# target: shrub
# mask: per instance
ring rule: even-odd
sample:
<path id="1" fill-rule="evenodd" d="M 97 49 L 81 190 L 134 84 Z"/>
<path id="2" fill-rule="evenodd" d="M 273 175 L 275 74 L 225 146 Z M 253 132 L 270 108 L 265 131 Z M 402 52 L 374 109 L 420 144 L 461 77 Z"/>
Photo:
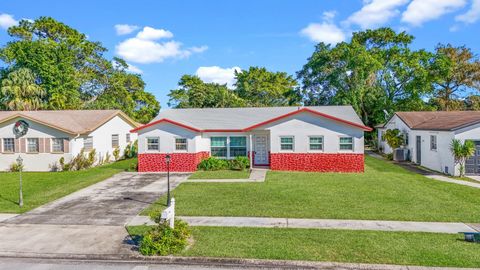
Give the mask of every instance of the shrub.
<path id="1" fill-rule="evenodd" d="M 168 222 L 165 221 L 160 223 L 144 235 L 140 243 L 139 250 L 141 254 L 146 255 L 158 255 L 163 256 L 177 253 L 181 251 L 186 247 L 188 243 L 188 239 L 191 233 L 187 223 L 180 220 L 175 220 L 175 225 L 173 229 L 168 226 Z"/>
<path id="2" fill-rule="evenodd" d="M 137 172 L 138 170 L 138 162 L 134 162 L 136 163 L 131 163 L 128 169 L 128 171 L 133 172 Z"/>
<path id="3" fill-rule="evenodd" d="M 237 170 L 242 171 L 249 167 L 250 162 L 248 158 L 249 157 L 242 156 L 238 156 L 231 160 L 229 162 L 229 168 L 232 170 Z"/>
<path id="4" fill-rule="evenodd" d="M 23 170 L 24 166 L 19 164 L 15 162 L 16 163 L 12 163 L 9 167 L 9 171 L 12 172 L 20 172 L 18 171 Z"/>
<path id="5" fill-rule="evenodd" d="M 76 171 L 90 168 L 91 167 L 95 164 L 96 160 L 96 151 L 97 150 L 93 149 L 86 155 L 83 148 L 82 148 L 79 154 L 72 159 L 69 163 L 65 163 L 64 158 L 60 158 L 59 162 L 61 167 L 63 171 L 69 171 L 71 170 Z"/>
<path id="6" fill-rule="evenodd" d="M 393 160 L 393 153 L 390 153 L 385 155 L 388 160 Z"/>
<path id="7" fill-rule="evenodd" d="M 109 152 L 107 151 L 106 155 L 105 156 L 104 163 L 110 163 L 111 156 Z"/>
<path id="8" fill-rule="evenodd" d="M 116 161 L 118 160 L 120 155 L 120 150 L 118 146 L 117 148 L 115 148 L 113 152 L 114 160 Z"/>
<path id="9" fill-rule="evenodd" d="M 198 164 L 197 168 L 201 170 L 212 171 L 226 169 L 230 168 L 229 167 L 229 163 L 228 161 L 223 159 L 219 159 L 215 157 L 210 157 L 208 158 L 203 160 Z"/>

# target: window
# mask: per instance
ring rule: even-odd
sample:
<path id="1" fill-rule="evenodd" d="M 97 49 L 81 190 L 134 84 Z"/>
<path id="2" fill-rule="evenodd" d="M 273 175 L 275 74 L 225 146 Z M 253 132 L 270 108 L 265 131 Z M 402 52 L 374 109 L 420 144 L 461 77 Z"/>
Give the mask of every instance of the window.
<path id="1" fill-rule="evenodd" d="M 159 139 L 158 137 L 156 138 L 147 138 L 147 150 L 150 151 L 159 151 Z"/>
<path id="2" fill-rule="evenodd" d="M 385 142 L 385 131 L 381 131 L 381 141 L 384 142 Z"/>
<path id="3" fill-rule="evenodd" d="M 131 142 L 131 140 L 130 133 L 127 133 L 126 136 L 126 142 L 127 144 Z"/>
<path id="4" fill-rule="evenodd" d="M 175 150 L 180 151 L 186 151 L 187 149 L 187 139 L 185 138 L 175 138 Z"/>
<path id="5" fill-rule="evenodd" d="M 294 137 L 292 136 L 280 137 L 280 149 L 283 150 L 293 150 L 294 148 Z"/>
<path id="6" fill-rule="evenodd" d="M 113 134 L 112 137 L 112 148 L 120 147 L 119 146 L 119 135 L 117 134 Z"/>
<path id="7" fill-rule="evenodd" d="M 230 157 L 245 156 L 247 156 L 247 150 L 246 141 L 246 137 L 242 136 L 240 136 L 232 137 L 234 136 L 230 137 Z"/>
<path id="8" fill-rule="evenodd" d="M 64 151 L 64 139 L 62 138 L 53 138 L 52 141 L 52 152 L 59 153 L 63 153 Z"/>
<path id="9" fill-rule="evenodd" d="M 84 138 L 84 151 L 91 151 L 93 148 L 93 137 L 88 137 Z"/>
<path id="10" fill-rule="evenodd" d="M 215 157 L 220 157 L 227 158 L 227 137 L 211 137 L 211 155 Z"/>
<path id="11" fill-rule="evenodd" d="M 409 135 L 407 131 L 405 134 L 404 132 L 404 143 L 407 147 L 409 144 Z"/>
<path id="12" fill-rule="evenodd" d="M 323 150 L 323 137 L 321 136 L 312 136 L 310 137 L 309 138 L 309 149 L 312 150 Z"/>
<path id="13" fill-rule="evenodd" d="M 27 152 L 30 153 L 38 153 L 39 151 L 39 139 L 37 138 L 28 138 L 27 141 Z"/>
<path id="14" fill-rule="evenodd" d="M 15 143 L 14 138 L 4 138 L 3 141 L 3 152 L 12 153 L 15 151 Z"/>
<path id="15" fill-rule="evenodd" d="M 430 150 L 437 150 L 437 136 L 435 135 L 430 135 Z"/>
<path id="16" fill-rule="evenodd" d="M 340 140 L 340 150 L 353 150 L 353 138 L 351 137 L 341 137 Z"/>

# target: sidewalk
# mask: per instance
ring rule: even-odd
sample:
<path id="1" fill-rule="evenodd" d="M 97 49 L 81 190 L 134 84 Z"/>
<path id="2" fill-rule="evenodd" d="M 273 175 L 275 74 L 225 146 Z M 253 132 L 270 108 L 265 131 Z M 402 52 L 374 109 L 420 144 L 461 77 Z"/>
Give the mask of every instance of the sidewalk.
<path id="1" fill-rule="evenodd" d="M 326 229 L 364 230 L 387 231 L 429 232 L 434 233 L 446 233 L 455 234 L 461 232 L 475 232 L 477 231 L 465 223 L 435 222 L 390 221 L 372 220 L 347 220 L 325 219 L 307 219 L 285 218 L 244 217 L 207 217 L 179 216 L 178 218 L 185 221 L 192 226 L 250 227 L 279 228 L 303 228 Z M 127 226 L 146 225 L 154 225 L 150 218 L 145 216 L 136 216 Z"/>
<path id="2" fill-rule="evenodd" d="M 200 182 L 219 183 L 234 183 L 255 182 L 264 182 L 265 180 L 268 169 L 258 168 L 253 168 L 248 179 L 195 179 L 187 180 L 187 182 Z"/>

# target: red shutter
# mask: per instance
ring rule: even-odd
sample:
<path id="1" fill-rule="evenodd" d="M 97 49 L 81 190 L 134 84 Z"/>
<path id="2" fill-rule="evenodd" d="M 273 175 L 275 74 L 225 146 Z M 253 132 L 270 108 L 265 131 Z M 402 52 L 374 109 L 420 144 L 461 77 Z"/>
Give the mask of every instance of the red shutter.
<path id="1" fill-rule="evenodd" d="M 26 153 L 26 140 L 25 138 L 21 138 L 20 141 L 20 152 L 22 153 Z"/>
<path id="2" fill-rule="evenodd" d="M 38 139 L 39 143 L 39 153 L 43 153 L 45 152 L 44 141 L 47 139 L 45 138 L 40 138 Z"/>
<path id="3" fill-rule="evenodd" d="M 51 142 L 51 138 L 45 138 L 44 149 L 45 149 L 44 152 L 46 153 L 50 153 L 51 151 L 51 145 L 50 147 Z"/>
<path id="4" fill-rule="evenodd" d="M 15 151 L 13 152 L 18 153 L 20 152 L 20 141 L 19 139 L 15 139 L 14 142 L 14 149 Z"/>
<path id="5" fill-rule="evenodd" d="M 63 142 L 64 144 L 64 153 L 68 153 L 70 152 L 69 147 L 69 140 L 68 138 L 64 138 Z"/>

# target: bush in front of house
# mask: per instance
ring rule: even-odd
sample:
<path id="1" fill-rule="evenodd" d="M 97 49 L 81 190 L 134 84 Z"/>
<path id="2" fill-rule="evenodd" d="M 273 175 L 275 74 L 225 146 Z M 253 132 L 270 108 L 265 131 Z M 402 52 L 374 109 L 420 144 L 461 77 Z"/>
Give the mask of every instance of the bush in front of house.
<path id="1" fill-rule="evenodd" d="M 203 160 L 198 164 L 197 168 L 201 170 L 210 171 L 220 170 L 224 170 L 229 168 L 229 164 L 227 160 L 221 159 L 214 157 L 210 157 L 208 158 Z"/>
<path id="2" fill-rule="evenodd" d="M 168 222 L 163 221 L 154 227 L 144 235 L 140 243 L 139 250 L 141 254 L 150 256 L 154 255 L 158 255 L 162 256 L 169 255 L 177 253 L 181 251 L 187 246 L 188 242 L 188 238 L 190 237 L 191 233 L 187 223 L 183 221 L 177 219 L 175 221 L 175 225 L 173 229 L 168 226 Z"/>
<path id="3" fill-rule="evenodd" d="M 249 167 L 250 162 L 248 157 L 242 156 L 238 156 L 231 160 L 229 160 L 229 168 L 232 170 L 237 170 L 242 171 Z"/>
<path id="4" fill-rule="evenodd" d="M 21 169 L 22 171 L 24 166 L 19 164 L 16 162 L 12 163 L 9 167 L 9 171 L 12 172 L 19 172 Z"/>

